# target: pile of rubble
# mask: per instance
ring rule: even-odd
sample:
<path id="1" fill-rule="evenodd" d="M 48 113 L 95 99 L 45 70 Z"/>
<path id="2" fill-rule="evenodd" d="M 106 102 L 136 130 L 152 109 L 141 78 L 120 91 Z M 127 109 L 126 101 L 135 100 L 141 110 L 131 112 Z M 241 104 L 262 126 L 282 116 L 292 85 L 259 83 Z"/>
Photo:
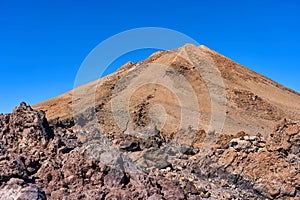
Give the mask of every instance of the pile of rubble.
<path id="1" fill-rule="evenodd" d="M 174 139 L 169 141 L 154 127 L 117 136 L 111 140 L 101 135 L 97 138 L 83 143 L 78 136 L 85 133 L 76 130 L 73 123 L 56 122 L 49 125 L 43 111 L 36 111 L 23 103 L 12 112 L 12 114 L 0 115 L 0 199 L 28 199 L 32 200 L 55 199 L 165 199 L 295 199 L 300 197 L 300 123 L 285 120 L 275 128 L 274 132 L 265 138 L 258 134 L 253 136 L 241 132 L 236 135 L 219 135 L 216 145 L 209 148 L 201 148 L 201 142 L 198 138 L 205 138 L 204 131 L 182 130 L 175 134 Z M 176 135 L 182 135 L 186 138 L 193 133 L 198 134 L 197 145 L 192 141 L 178 139 Z"/>

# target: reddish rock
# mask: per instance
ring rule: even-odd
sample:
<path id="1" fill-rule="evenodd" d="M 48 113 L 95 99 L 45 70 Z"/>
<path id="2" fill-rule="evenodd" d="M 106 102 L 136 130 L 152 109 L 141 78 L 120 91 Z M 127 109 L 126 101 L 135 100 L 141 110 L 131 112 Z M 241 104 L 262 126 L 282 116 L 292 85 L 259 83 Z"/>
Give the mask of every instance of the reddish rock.
<path id="1" fill-rule="evenodd" d="M 279 125 L 266 141 L 260 136 L 250 136 L 242 133 L 237 136 L 220 136 L 216 146 L 208 150 L 195 148 L 193 142 L 181 144 L 178 134 L 174 136 L 178 142 L 166 142 L 159 133 L 148 130 L 147 136 L 132 132 L 126 137 L 116 136 L 119 146 L 115 146 L 106 138 L 101 136 L 83 144 L 77 140 L 77 136 L 70 126 L 56 123 L 49 126 L 43 112 L 33 110 L 25 104 L 21 104 L 11 115 L 0 115 L 0 148 L 0 199 L 8 199 L 12 196 L 21 199 L 85 199 L 199 199 L 204 198 L 217 199 L 221 196 L 225 199 L 235 198 L 246 199 L 259 199 L 300 198 L 300 177 L 299 165 L 300 161 L 299 151 L 300 141 L 299 123 L 284 121 Z M 184 134 L 197 133 L 197 131 L 189 130 Z M 140 145 L 137 149 L 131 142 Z M 120 143 L 122 151 L 119 151 Z M 133 162 L 129 157 L 137 161 Z M 146 168 L 152 166 L 151 170 Z"/>

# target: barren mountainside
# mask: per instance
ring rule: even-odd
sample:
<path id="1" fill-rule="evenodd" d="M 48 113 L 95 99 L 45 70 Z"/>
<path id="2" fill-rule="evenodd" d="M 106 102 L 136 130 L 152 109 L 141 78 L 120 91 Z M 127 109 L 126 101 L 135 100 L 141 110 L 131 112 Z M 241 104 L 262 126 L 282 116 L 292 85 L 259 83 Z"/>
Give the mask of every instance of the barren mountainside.
<path id="1" fill-rule="evenodd" d="M 216 199 L 225 200 L 300 199 L 300 95 L 293 91 L 203 46 L 198 47 L 188 44 L 178 49 L 156 52 L 148 58 L 138 63 L 129 62 L 110 75 L 38 104 L 31 107 L 23 102 L 9 114 L 0 114 L 0 200 L 76 200 L 80 199 L 97 200 L 185 200 Z"/>
<path id="2" fill-rule="evenodd" d="M 160 64 L 166 68 L 164 73 L 172 78 L 168 73 L 167 68 L 172 69 L 176 76 L 183 75 L 194 92 L 190 96 L 195 95 L 199 106 L 197 111 L 195 107 L 191 106 L 191 111 L 195 111 L 200 113 L 199 121 L 200 129 L 208 130 L 213 106 L 211 92 L 206 79 L 211 79 L 206 63 L 211 62 L 219 72 L 224 85 L 219 87 L 224 90 L 226 108 L 225 112 L 215 113 L 213 115 L 225 115 L 225 122 L 222 132 L 227 133 L 234 133 L 242 130 L 250 134 L 255 134 L 259 132 L 263 134 L 270 132 L 275 125 L 281 120 L 285 118 L 290 119 L 299 120 L 300 116 L 300 95 L 293 91 L 211 50 L 204 46 L 197 47 L 189 44 L 178 49 L 154 53 L 154 54 L 145 60 L 135 64 L 130 62 L 121 67 L 117 72 L 93 82 L 75 89 L 77 94 L 83 93 L 75 96 L 79 99 L 72 100 L 73 90 L 54 98 L 33 106 L 33 109 L 44 110 L 48 119 L 53 120 L 58 118 L 61 120 L 72 119 L 73 115 L 72 107 L 72 103 L 77 101 L 83 104 L 88 104 L 83 98 L 86 96 L 95 96 L 95 105 L 98 121 L 106 132 L 120 132 L 118 125 L 112 113 L 112 104 L 117 104 L 112 97 L 122 91 L 122 87 L 126 87 L 131 84 L 135 76 L 140 76 L 144 78 L 144 74 L 143 70 L 149 72 L 153 77 L 158 76 L 155 64 Z M 130 91 L 125 90 L 123 95 L 130 96 L 129 104 L 130 116 L 136 124 L 145 124 L 149 123 L 149 117 L 147 117 L 153 105 L 161 105 L 165 110 L 167 117 L 162 130 L 167 134 L 171 134 L 175 130 L 177 130 L 182 116 L 180 111 L 181 107 L 192 104 L 192 98 L 184 98 L 183 103 L 178 101 L 180 91 L 168 88 L 164 84 L 145 84 L 141 87 Z M 190 89 L 183 84 L 176 82 L 177 87 L 182 87 L 183 91 Z"/>

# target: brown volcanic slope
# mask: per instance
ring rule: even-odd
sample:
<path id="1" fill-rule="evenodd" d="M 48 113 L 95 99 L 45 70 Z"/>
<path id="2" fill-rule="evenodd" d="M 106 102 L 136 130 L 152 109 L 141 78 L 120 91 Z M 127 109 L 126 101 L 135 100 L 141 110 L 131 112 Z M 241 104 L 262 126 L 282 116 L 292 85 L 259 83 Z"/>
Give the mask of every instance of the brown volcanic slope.
<path id="1" fill-rule="evenodd" d="M 207 130 L 212 111 L 210 95 L 208 87 L 203 77 L 199 74 L 198 70 L 205 73 L 208 72 L 207 63 L 213 62 L 220 72 L 224 82 L 226 97 L 227 101 L 226 106 L 226 112 L 220 111 L 217 115 L 226 115 L 223 133 L 235 133 L 242 130 L 250 134 L 255 134 L 259 132 L 263 134 L 270 133 L 272 129 L 281 119 L 286 118 L 296 120 L 300 120 L 300 95 L 293 91 L 217 53 L 204 46 L 197 47 L 189 44 L 178 49 L 167 51 L 160 51 L 155 53 L 145 60 L 135 64 L 130 62 L 121 67 L 118 71 L 108 76 L 80 87 L 75 90 L 84 96 L 75 98 L 75 102 L 80 102 L 83 106 L 88 101 L 81 98 L 93 95 L 93 88 L 97 88 L 95 96 L 95 106 L 98 120 L 107 135 L 114 135 L 122 132 L 116 123 L 111 111 L 113 103 L 119 108 L 123 102 L 112 102 L 112 97 L 116 97 L 116 93 L 122 95 L 135 77 L 141 76 L 142 73 L 148 70 L 155 75 L 156 67 L 151 71 L 152 64 L 161 64 L 168 67 L 171 71 L 165 70 L 165 75 L 169 77 L 184 76 L 192 88 L 198 100 L 198 105 L 200 108 L 200 116 L 199 121 L 202 128 Z M 177 85 L 176 88 L 183 87 L 177 91 L 172 91 L 163 85 L 155 84 L 147 84 L 142 87 L 137 88 L 130 95 L 129 108 L 131 118 L 136 125 L 145 126 L 150 123 L 149 113 L 156 114 L 161 117 L 160 113 L 162 109 L 157 104 L 161 105 L 168 115 L 162 130 L 166 134 L 170 135 L 179 128 L 181 118 L 180 111 L 181 106 L 178 100 L 178 92 L 183 94 L 188 88 L 183 85 Z M 68 120 L 72 119 L 72 96 L 73 90 L 59 96 L 33 106 L 34 109 L 45 111 L 47 117 L 50 121 L 58 118 L 62 120 Z M 189 111 L 198 111 L 195 107 L 191 106 L 192 102 L 188 96 L 184 100 L 183 107 L 187 105 Z M 218 85 L 217 93 L 223 85 Z M 158 123 L 157 126 L 163 126 Z"/>

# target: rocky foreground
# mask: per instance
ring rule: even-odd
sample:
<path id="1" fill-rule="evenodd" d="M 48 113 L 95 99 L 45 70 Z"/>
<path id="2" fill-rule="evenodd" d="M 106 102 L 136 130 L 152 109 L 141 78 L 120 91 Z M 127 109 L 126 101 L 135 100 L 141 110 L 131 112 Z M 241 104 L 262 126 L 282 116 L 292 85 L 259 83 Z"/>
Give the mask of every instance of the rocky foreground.
<path id="1" fill-rule="evenodd" d="M 16 199 L 20 200 L 55 199 L 147 199 L 151 200 L 166 199 L 287 199 L 300 199 L 300 123 L 285 120 L 275 128 L 273 132 L 266 138 L 259 134 L 254 135 L 241 132 L 230 135 L 219 135 L 216 144 L 209 149 L 202 148 L 206 132 L 199 130 L 182 130 L 171 136 L 166 136 L 154 129 L 149 128 L 142 131 L 133 131 L 117 136 L 101 136 L 89 138 L 80 129 L 76 129 L 72 121 L 47 121 L 44 112 L 34 110 L 23 102 L 10 114 L 0 115 L 0 200 Z M 186 139 L 191 135 L 195 135 L 191 140 Z"/>

